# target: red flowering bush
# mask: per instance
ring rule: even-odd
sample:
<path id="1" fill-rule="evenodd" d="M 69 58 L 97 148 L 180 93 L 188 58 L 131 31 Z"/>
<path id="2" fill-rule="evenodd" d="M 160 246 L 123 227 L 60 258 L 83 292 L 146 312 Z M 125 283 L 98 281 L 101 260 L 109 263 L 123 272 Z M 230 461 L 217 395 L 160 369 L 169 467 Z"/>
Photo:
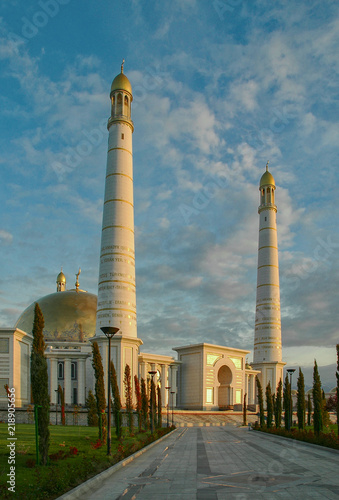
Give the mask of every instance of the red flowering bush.
<path id="1" fill-rule="evenodd" d="M 94 443 L 91 443 L 92 450 L 93 449 L 97 449 L 102 447 L 104 443 L 105 442 L 99 439 Z"/>

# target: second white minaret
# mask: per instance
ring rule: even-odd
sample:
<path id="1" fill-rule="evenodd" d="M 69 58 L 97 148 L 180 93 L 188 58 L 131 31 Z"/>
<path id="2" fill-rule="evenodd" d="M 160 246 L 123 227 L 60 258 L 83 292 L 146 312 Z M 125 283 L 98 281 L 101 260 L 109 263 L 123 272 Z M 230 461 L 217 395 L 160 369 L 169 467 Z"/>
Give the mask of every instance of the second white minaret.
<path id="1" fill-rule="evenodd" d="M 279 380 L 283 378 L 283 365 L 282 361 L 280 296 L 278 250 L 277 228 L 276 219 L 277 207 L 275 203 L 275 182 L 273 177 L 266 164 L 266 171 L 260 179 L 260 205 L 258 209 L 259 217 L 259 235 L 257 281 L 256 306 L 253 369 L 261 369 L 261 380 L 264 392 L 269 381 L 274 393 Z"/>

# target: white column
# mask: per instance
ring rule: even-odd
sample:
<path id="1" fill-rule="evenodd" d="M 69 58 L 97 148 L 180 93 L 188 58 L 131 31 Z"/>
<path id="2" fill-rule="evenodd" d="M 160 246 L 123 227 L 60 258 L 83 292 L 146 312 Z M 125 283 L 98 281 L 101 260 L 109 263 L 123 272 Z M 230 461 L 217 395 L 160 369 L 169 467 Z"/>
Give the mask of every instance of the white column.
<path id="1" fill-rule="evenodd" d="M 51 358 L 49 359 L 50 363 L 50 396 L 51 404 L 56 404 L 57 398 L 55 391 L 58 387 L 57 380 L 57 369 L 58 363 L 56 358 Z"/>
<path id="2" fill-rule="evenodd" d="M 168 366 L 166 365 L 161 365 L 161 394 L 162 406 L 165 407 L 167 402 L 166 401 L 166 396 L 167 390 L 166 392 L 167 380 Z"/>
<path id="3" fill-rule="evenodd" d="M 147 363 L 145 362 L 141 362 L 140 365 L 140 377 L 144 379 L 145 381 L 146 384 L 147 382 L 147 372 L 146 367 L 147 369 Z"/>
<path id="4" fill-rule="evenodd" d="M 229 394 L 230 392 L 230 405 L 234 405 L 233 391 L 233 387 L 230 387 L 229 392 L 230 390 Z"/>
<path id="5" fill-rule="evenodd" d="M 172 394 L 173 398 L 173 407 L 176 407 L 177 405 L 177 373 L 178 367 L 175 365 L 171 365 L 171 392 L 175 391 L 174 392 L 174 394 Z"/>
<path id="6" fill-rule="evenodd" d="M 254 405 L 256 402 L 256 376 L 253 375 L 252 380 L 252 399 L 253 397 L 252 401 Z"/>
<path id="7" fill-rule="evenodd" d="M 65 405 L 70 405 L 71 403 L 71 361 L 69 358 L 65 358 L 64 361 L 64 387 L 65 401 Z"/>
<path id="8" fill-rule="evenodd" d="M 78 404 L 81 405 L 85 405 L 85 365 L 86 359 L 84 358 L 79 358 L 78 360 L 77 358 L 78 384 Z"/>
<path id="9" fill-rule="evenodd" d="M 246 396 L 246 405 L 248 405 L 249 399 L 249 377 L 247 373 L 245 373 L 245 385 L 244 389 Z M 243 404 L 243 401 L 242 402 Z"/>
<path id="10" fill-rule="evenodd" d="M 248 404 L 252 404 L 252 375 L 248 375 L 248 384 L 247 382 L 248 390 L 248 395 L 247 400 Z"/>

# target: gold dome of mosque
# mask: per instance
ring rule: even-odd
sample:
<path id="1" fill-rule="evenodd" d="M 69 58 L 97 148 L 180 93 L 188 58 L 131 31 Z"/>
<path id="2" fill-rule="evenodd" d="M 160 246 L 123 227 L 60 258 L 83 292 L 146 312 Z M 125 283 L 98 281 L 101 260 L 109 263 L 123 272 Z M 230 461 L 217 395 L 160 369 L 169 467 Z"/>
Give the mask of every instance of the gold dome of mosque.
<path id="1" fill-rule="evenodd" d="M 38 303 L 43 313 L 45 325 L 43 332 L 46 341 L 60 341 L 85 342 L 91 337 L 95 336 L 97 301 L 97 296 L 77 288 L 77 289 L 56 292 L 40 298 L 25 309 L 16 322 L 15 327 L 31 334 L 33 324 L 35 303 Z"/>

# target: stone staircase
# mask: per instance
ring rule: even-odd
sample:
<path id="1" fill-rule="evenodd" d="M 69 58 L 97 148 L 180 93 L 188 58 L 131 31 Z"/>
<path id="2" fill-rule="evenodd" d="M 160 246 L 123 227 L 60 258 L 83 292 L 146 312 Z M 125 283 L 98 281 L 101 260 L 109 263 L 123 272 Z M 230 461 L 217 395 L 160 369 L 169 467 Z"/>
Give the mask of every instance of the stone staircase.
<path id="1" fill-rule="evenodd" d="M 243 423 L 243 417 L 242 413 L 237 413 L 229 412 L 231 413 L 219 412 L 198 412 L 177 410 L 173 412 L 173 422 L 176 427 L 189 427 L 220 426 L 230 425 L 237 426 L 241 426 Z M 256 413 L 247 413 L 247 423 L 255 424 L 253 423 L 259 419 Z M 167 416 L 165 412 L 163 415 L 163 423 L 166 423 Z M 169 422 L 171 425 L 172 419 L 172 415 L 170 411 L 169 416 Z"/>

